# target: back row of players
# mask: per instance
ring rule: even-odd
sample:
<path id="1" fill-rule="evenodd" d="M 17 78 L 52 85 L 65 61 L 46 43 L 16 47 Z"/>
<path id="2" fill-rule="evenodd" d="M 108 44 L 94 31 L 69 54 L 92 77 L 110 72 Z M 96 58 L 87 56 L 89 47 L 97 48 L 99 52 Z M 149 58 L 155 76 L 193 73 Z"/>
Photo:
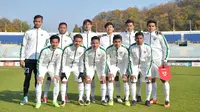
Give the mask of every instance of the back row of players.
<path id="1" fill-rule="evenodd" d="M 74 75 L 75 79 L 78 83 L 79 99 L 78 101 L 80 105 L 90 105 L 90 100 L 95 104 L 95 84 L 94 75 L 97 74 L 100 81 L 101 88 L 102 104 L 105 105 L 113 105 L 113 92 L 114 90 L 113 83 L 115 83 L 116 87 L 117 102 L 124 103 L 120 97 L 120 84 L 119 77 L 122 78 L 124 85 L 124 102 L 126 106 L 136 105 L 136 102 L 141 102 L 141 82 L 146 82 L 146 98 L 145 105 L 149 106 L 152 104 L 157 104 L 156 92 L 157 88 L 156 78 L 159 78 L 158 67 L 167 65 L 167 61 L 169 54 L 169 48 L 166 39 L 160 32 L 156 31 L 156 22 L 152 20 L 147 21 L 148 33 L 143 33 L 134 31 L 134 21 L 128 19 L 125 23 L 127 29 L 119 35 L 114 35 L 114 25 L 110 22 L 106 23 L 105 27 L 107 34 L 99 36 L 95 33 L 91 31 L 92 25 L 92 21 L 88 19 L 84 20 L 83 25 L 85 31 L 83 33 L 73 36 L 67 32 L 67 23 L 60 23 L 58 28 L 59 34 L 51 36 L 44 30 L 40 28 L 43 22 L 43 17 L 37 14 L 34 18 L 34 28 L 26 32 L 23 39 L 23 44 L 20 53 L 20 57 L 21 59 L 20 64 L 24 69 L 25 78 L 24 83 L 24 97 L 20 104 L 23 105 L 28 102 L 28 92 L 32 71 L 35 75 L 36 98 L 37 102 L 35 107 L 39 109 L 41 105 L 42 84 L 46 73 L 48 76 L 44 89 L 44 97 L 42 98 L 42 102 L 46 103 L 51 81 L 54 85 L 53 94 L 53 104 L 56 108 L 61 106 L 56 101 L 59 93 L 59 82 L 61 79 L 61 100 L 62 98 L 61 107 L 66 105 L 64 103 L 69 101 L 67 95 L 68 81 L 71 71 Z M 170 89 L 168 81 L 161 80 L 164 86 L 165 100 L 164 107 L 170 107 L 169 94 Z M 129 103 L 129 90 L 131 90 L 132 101 Z M 83 100 L 84 94 L 85 89 L 86 101 Z M 47 46 L 49 42 L 52 45 Z M 152 92 L 152 100 L 150 98 Z M 137 89 L 137 96 L 136 93 L 136 87 Z"/>

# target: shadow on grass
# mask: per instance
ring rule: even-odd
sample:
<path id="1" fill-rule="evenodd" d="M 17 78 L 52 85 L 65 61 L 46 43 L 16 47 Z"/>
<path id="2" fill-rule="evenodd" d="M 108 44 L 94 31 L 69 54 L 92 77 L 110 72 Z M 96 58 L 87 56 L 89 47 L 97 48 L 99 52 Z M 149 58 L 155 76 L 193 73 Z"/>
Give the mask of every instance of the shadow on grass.
<path id="1" fill-rule="evenodd" d="M 5 91 L 0 91 L 0 102 L 7 102 L 17 104 L 19 104 L 23 97 L 23 95 L 22 91 L 17 91 L 3 90 Z M 68 93 L 68 97 L 70 101 L 71 104 L 78 105 L 78 97 L 79 97 L 78 93 Z M 29 102 L 32 102 L 30 103 L 27 103 L 27 105 L 32 106 L 34 106 L 35 100 L 36 99 L 35 95 L 35 91 L 29 91 L 28 96 L 28 98 Z M 51 102 L 52 102 L 53 95 L 52 91 L 49 91 L 48 95 L 48 99 L 47 103 L 48 101 L 47 105 L 52 105 L 48 103 Z M 98 101 L 101 101 L 101 96 L 95 96 L 96 100 L 97 100 L 97 104 L 102 104 Z M 58 97 L 58 102 L 61 102 L 61 98 L 60 93 Z"/>

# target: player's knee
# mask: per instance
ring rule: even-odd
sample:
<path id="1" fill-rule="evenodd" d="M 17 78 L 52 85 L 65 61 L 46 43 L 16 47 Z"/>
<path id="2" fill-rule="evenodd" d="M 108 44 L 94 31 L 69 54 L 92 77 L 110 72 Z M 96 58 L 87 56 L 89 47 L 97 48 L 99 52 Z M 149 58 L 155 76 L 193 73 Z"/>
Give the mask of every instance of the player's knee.
<path id="1" fill-rule="evenodd" d="M 156 82 L 156 78 L 152 78 L 152 83 L 155 83 Z"/>
<path id="2" fill-rule="evenodd" d="M 89 76 L 86 76 L 85 79 L 86 84 L 91 84 L 91 80 Z"/>
<path id="3" fill-rule="evenodd" d="M 101 84 L 105 84 L 106 82 L 106 78 L 107 77 L 103 76 L 100 78 L 100 82 Z"/>
<path id="4" fill-rule="evenodd" d="M 114 81 L 114 76 L 111 74 L 109 74 L 108 78 L 108 82 L 111 83 L 115 82 Z"/>
<path id="5" fill-rule="evenodd" d="M 127 76 L 123 75 L 122 78 L 123 82 L 126 83 L 128 82 Z"/>
<path id="6" fill-rule="evenodd" d="M 162 83 L 168 82 L 167 81 L 160 79 Z"/>
<path id="7" fill-rule="evenodd" d="M 130 81 L 131 83 L 135 83 L 136 81 L 136 77 L 134 76 L 130 76 Z"/>
<path id="8" fill-rule="evenodd" d="M 119 81 L 119 76 L 116 76 L 115 79 L 115 81 Z"/>
<path id="9" fill-rule="evenodd" d="M 67 81 L 62 81 L 62 84 L 67 84 Z"/>

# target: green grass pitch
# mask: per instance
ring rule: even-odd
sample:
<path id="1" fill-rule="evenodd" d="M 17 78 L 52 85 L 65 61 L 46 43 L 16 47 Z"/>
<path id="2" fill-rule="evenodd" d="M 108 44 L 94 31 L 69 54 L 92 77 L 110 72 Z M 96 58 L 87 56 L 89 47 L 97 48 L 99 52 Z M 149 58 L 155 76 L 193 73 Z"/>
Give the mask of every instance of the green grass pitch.
<path id="1" fill-rule="evenodd" d="M 158 83 L 158 87 L 157 96 L 159 104 L 148 107 L 144 106 L 145 94 L 145 84 L 142 85 L 142 98 L 143 102 L 138 104 L 134 106 L 127 107 L 122 104 L 114 103 L 114 106 L 110 107 L 111 106 L 102 106 L 100 103 L 100 85 L 98 80 L 96 78 L 96 99 L 98 100 L 96 104 L 92 104 L 88 106 L 81 106 L 77 105 L 78 93 L 77 83 L 73 82 L 73 76 L 71 75 L 69 82 L 69 88 L 68 92 L 69 98 L 72 101 L 63 108 L 56 108 L 52 106 L 52 86 L 49 93 L 49 99 L 47 104 L 42 104 L 40 109 L 34 109 L 35 101 L 35 96 L 34 79 L 32 74 L 32 79 L 29 94 L 29 103 L 23 106 L 19 105 L 21 99 L 22 99 L 23 95 L 22 93 L 24 76 L 23 73 L 23 69 L 16 67 L 0 67 L 0 112 L 58 112 L 199 112 L 200 110 L 200 68 L 196 67 L 172 67 L 171 72 L 173 74 L 173 78 L 170 81 L 171 90 L 170 92 L 171 108 L 163 108 L 164 99 L 163 86 L 159 80 Z M 123 97 L 123 84 L 121 81 L 121 97 Z M 60 103 L 60 95 L 58 100 Z"/>

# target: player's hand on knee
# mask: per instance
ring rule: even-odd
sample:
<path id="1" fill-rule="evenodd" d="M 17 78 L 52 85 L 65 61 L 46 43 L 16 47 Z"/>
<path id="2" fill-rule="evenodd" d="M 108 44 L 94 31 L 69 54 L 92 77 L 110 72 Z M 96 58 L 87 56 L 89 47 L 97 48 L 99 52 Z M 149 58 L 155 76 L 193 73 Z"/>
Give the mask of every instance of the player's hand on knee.
<path id="1" fill-rule="evenodd" d="M 101 76 L 100 81 L 101 85 L 102 84 L 106 83 L 106 77 L 105 76 Z"/>
<path id="2" fill-rule="evenodd" d="M 114 82 L 114 76 L 111 72 L 108 77 L 108 81 L 111 83 Z"/>
<path id="3" fill-rule="evenodd" d="M 136 76 L 135 75 L 131 75 L 130 80 L 131 83 L 134 83 L 136 79 Z"/>
<path id="4" fill-rule="evenodd" d="M 144 78 L 149 82 L 151 82 L 152 78 L 151 76 L 148 76 Z"/>
<path id="5" fill-rule="evenodd" d="M 122 79 L 124 83 L 128 81 L 128 79 L 125 73 L 124 75 L 123 73 L 122 78 Z"/>
<path id="6" fill-rule="evenodd" d="M 40 84 L 42 84 L 43 80 L 43 77 L 38 77 L 37 79 L 37 83 Z"/>
<path id="7" fill-rule="evenodd" d="M 91 81 L 90 77 L 86 75 L 85 77 L 85 81 L 88 85 L 89 83 L 90 85 Z"/>
<path id="8" fill-rule="evenodd" d="M 167 62 L 163 62 L 162 65 L 163 69 L 164 68 L 168 65 Z"/>
<path id="9" fill-rule="evenodd" d="M 55 78 L 57 83 L 60 81 L 60 77 L 57 75 L 53 78 Z"/>
<path id="10" fill-rule="evenodd" d="M 80 72 L 78 78 L 78 79 L 82 78 L 80 79 L 85 79 L 85 76 L 83 72 Z"/>

